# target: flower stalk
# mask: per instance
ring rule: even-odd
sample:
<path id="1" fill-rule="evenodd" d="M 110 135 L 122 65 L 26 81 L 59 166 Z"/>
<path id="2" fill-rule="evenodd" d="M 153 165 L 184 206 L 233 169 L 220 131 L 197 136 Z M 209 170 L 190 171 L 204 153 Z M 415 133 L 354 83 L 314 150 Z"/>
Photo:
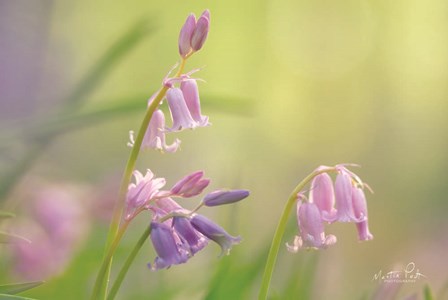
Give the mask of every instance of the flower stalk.
<path id="1" fill-rule="evenodd" d="M 128 186 L 131 179 L 146 131 L 154 112 L 159 106 L 167 91 L 168 87 L 164 85 L 157 94 L 152 102 L 148 107 L 146 113 L 136 137 L 125 168 L 122 179 L 119 191 L 119 196 L 115 206 L 113 215 L 109 229 L 105 251 L 105 255 L 99 272 L 95 284 L 91 298 L 92 300 L 105 299 L 109 279 L 110 275 L 110 271 L 113 255 L 118 244 L 127 227 L 124 222 L 120 228 L 120 223 L 123 218 L 126 196 L 128 190 Z M 175 77 L 181 76 L 186 63 L 186 60 L 189 56 L 181 59 L 180 65 Z"/>
<path id="2" fill-rule="evenodd" d="M 296 202 L 297 198 L 297 194 L 302 191 L 307 184 L 315 177 L 320 174 L 329 172 L 336 171 L 336 168 L 332 167 L 327 167 L 316 170 L 310 174 L 298 184 L 290 195 L 286 203 L 281 216 L 274 235 L 271 245 L 266 263 L 261 285 L 258 298 L 260 300 L 266 300 L 274 268 L 283 237 L 286 227 L 289 216 L 293 207 Z"/>

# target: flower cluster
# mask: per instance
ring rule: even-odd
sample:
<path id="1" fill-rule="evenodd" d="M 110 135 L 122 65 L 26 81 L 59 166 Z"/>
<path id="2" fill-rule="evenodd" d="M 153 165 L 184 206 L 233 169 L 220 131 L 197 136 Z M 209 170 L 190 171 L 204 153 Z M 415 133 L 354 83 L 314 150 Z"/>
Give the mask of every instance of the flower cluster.
<path id="1" fill-rule="evenodd" d="M 314 248 L 323 249 L 336 243 L 337 239 L 334 235 L 325 235 L 324 230 L 324 222 L 332 223 L 335 222 L 355 222 L 358 233 L 359 241 L 371 240 L 373 237 L 369 230 L 367 220 L 367 204 L 363 188 L 370 188 L 358 176 L 349 170 L 343 165 L 338 165 L 333 169 L 337 171 L 337 175 L 334 186 L 331 177 L 326 173 L 322 173 L 314 177 L 309 194 L 308 199 L 303 193 L 298 193 L 297 210 L 297 219 L 300 232 L 294 239 L 293 244 L 287 244 L 287 249 L 294 253 L 303 248 Z M 321 166 L 316 171 L 325 169 L 329 167 Z"/>
<path id="2" fill-rule="evenodd" d="M 163 86 L 168 89 L 165 98 L 168 104 L 172 122 L 171 127 L 166 127 L 164 113 L 161 109 L 157 109 L 154 113 L 145 134 L 142 144 L 142 148 L 150 148 L 171 153 L 176 152 L 180 145 L 180 140 L 176 139 L 171 144 L 167 144 L 165 135 L 167 132 L 180 131 L 186 129 L 193 129 L 197 127 L 204 127 L 210 125 L 208 117 L 202 115 L 201 110 L 197 79 L 191 78 L 191 74 L 198 70 L 196 70 L 170 78 L 171 70 L 163 81 Z M 183 61 L 197 51 L 201 49 L 208 35 L 210 24 L 210 14 L 208 10 L 205 10 L 197 21 L 194 14 L 190 14 L 181 30 L 179 38 L 179 53 Z M 133 131 L 130 131 L 130 142 L 127 144 L 132 147 L 134 143 Z M 159 91 L 148 100 L 148 106 L 150 106 Z"/>
<path id="3" fill-rule="evenodd" d="M 178 182 L 169 190 L 161 190 L 165 184 L 165 178 L 155 178 L 152 171 L 148 170 L 144 177 L 139 171 L 134 171 L 135 182 L 129 185 L 126 204 L 127 208 L 125 218 L 129 221 L 142 211 L 148 210 L 153 213 L 151 224 L 151 241 L 158 256 L 153 263 L 148 266 L 153 270 L 167 268 L 173 265 L 184 263 L 191 257 L 206 246 L 210 239 L 221 246 L 221 255 L 228 254 L 234 244 L 238 244 L 241 240 L 240 237 L 234 237 L 230 235 L 221 227 L 202 215 L 194 213 L 202 206 L 210 207 L 237 202 L 249 196 L 249 192 L 245 190 L 217 190 L 206 195 L 195 210 L 191 211 L 180 206 L 173 198 L 188 198 L 200 195 L 209 184 L 210 180 L 203 177 L 204 173 L 200 170 L 185 177 Z"/>

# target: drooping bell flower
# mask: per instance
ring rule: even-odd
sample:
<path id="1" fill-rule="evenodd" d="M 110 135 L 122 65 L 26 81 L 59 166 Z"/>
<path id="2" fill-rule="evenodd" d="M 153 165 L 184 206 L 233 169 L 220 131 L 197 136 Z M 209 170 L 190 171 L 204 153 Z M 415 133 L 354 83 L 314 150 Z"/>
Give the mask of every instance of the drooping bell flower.
<path id="1" fill-rule="evenodd" d="M 167 92 L 166 97 L 170 110 L 173 123 L 171 128 L 168 129 L 168 131 L 179 131 L 183 129 L 192 129 L 200 125 L 193 119 L 185 101 L 182 91 L 178 88 L 170 88 Z"/>
<path id="2" fill-rule="evenodd" d="M 360 221 L 356 223 L 357 230 L 358 232 L 358 236 L 360 241 L 364 241 L 373 239 L 373 235 L 370 232 L 368 226 L 367 209 L 367 205 L 365 195 L 363 190 L 359 187 L 353 187 L 352 195 L 353 207 L 355 216 Z"/>
<path id="3" fill-rule="evenodd" d="M 337 240 L 334 235 L 330 235 L 326 236 L 324 232 L 324 226 L 319 209 L 315 203 L 297 201 L 297 216 L 300 233 L 295 238 L 292 245 L 291 244 L 287 244 L 288 251 L 295 253 L 304 248 L 311 248 L 324 249 L 331 245 L 335 244 Z"/>
<path id="4" fill-rule="evenodd" d="M 208 244 L 208 240 L 192 226 L 188 218 L 180 217 L 173 217 L 173 227 L 175 231 L 188 245 L 191 255 L 193 255 L 202 249 Z"/>
<path id="5" fill-rule="evenodd" d="M 229 254 L 231 249 L 233 245 L 238 244 L 242 241 L 240 237 L 234 237 L 230 235 L 221 227 L 207 218 L 201 215 L 195 214 L 191 220 L 191 225 L 198 231 L 211 240 L 212 240 L 221 246 L 221 252 L 220 256 Z"/>
<path id="6" fill-rule="evenodd" d="M 165 128 L 165 117 L 163 112 L 159 109 L 154 112 L 144 136 L 141 147 L 142 149 L 149 148 L 158 150 L 162 152 L 167 152 L 171 153 L 176 152 L 179 147 L 181 142 L 179 139 L 175 139 L 171 145 L 166 145 Z M 134 145 L 134 138 L 133 131 L 130 131 L 130 143 L 128 143 L 129 147 Z"/>
<path id="7" fill-rule="evenodd" d="M 185 101 L 193 120 L 197 122 L 199 126 L 205 126 L 209 125 L 209 117 L 201 115 L 201 110 L 199 94 L 197 83 L 195 79 L 186 79 L 181 82 L 180 88 L 182 91 Z"/>
<path id="8" fill-rule="evenodd" d="M 335 195 L 337 214 L 336 221 L 343 222 L 358 222 L 359 220 L 355 217 L 353 209 L 352 195 L 353 185 L 352 178 L 349 173 L 348 173 L 343 170 L 342 169 L 336 177 L 335 186 Z"/>
<path id="9" fill-rule="evenodd" d="M 182 247 L 176 242 L 176 238 L 172 229 L 167 225 L 163 223 L 153 222 L 151 224 L 151 240 L 154 248 L 158 256 L 155 259 L 153 264 L 148 264 L 148 267 L 152 270 L 157 270 L 161 269 L 168 268 L 172 265 L 175 265 L 184 263 L 188 260 L 189 256 L 188 251 Z"/>
<path id="10" fill-rule="evenodd" d="M 335 195 L 332 180 L 330 176 L 327 173 L 323 173 L 316 176 L 313 180 L 311 184 L 310 193 L 310 201 L 316 204 L 320 211 L 324 221 L 331 222 L 335 221 L 337 216 L 337 212 L 334 207 L 335 201 Z"/>

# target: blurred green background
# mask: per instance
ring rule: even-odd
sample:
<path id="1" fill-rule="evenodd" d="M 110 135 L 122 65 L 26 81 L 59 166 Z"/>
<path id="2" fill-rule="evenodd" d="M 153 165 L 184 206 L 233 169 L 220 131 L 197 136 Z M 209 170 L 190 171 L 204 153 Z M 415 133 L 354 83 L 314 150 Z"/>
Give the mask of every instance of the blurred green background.
<path id="1" fill-rule="evenodd" d="M 317 166 L 348 162 L 358 163 L 363 167 L 356 171 L 376 192 L 368 197 L 370 230 L 376 238 L 370 242 L 358 243 L 354 224 L 333 224 L 326 231 L 338 236 L 337 245 L 318 253 L 306 251 L 293 255 L 282 248 L 270 292 L 280 299 L 288 299 L 289 288 L 307 285 L 310 299 L 358 299 L 376 288 L 373 275 L 413 261 L 426 278 L 402 286 L 401 296 L 420 291 L 428 283 L 436 293 L 443 290 L 448 280 L 446 253 L 448 249 L 446 183 L 448 128 L 448 2 L 439 0 L 377 1 L 304 1 L 296 0 L 266 1 L 140 1 L 122 2 L 100 1 L 1 1 L 0 6 L 0 90 L 1 142 L 0 156 L 3 199 L 12 210 L 26 203 L 23 190 L 29 189 L 29 181 L 37 178 L 57 184 L 68 183 L 81 185 L 91 195 L 80 200 L 92 204 L 102 192 L 112 199 L 119 185 L 104 188 L 105 182 L 119 178 L 130 150 L 126 147 L 129 129 L 137 130 L 145 110 L 147 98 L 159 87 L 164 76 L 178 59 L 177 44 L 178 33 L 189 12 L 200 14 L 205 7 L 211 10 L 211 30 L 204 48 L 188 61 L 187 69 L 203 68 L 196 76 L 206 80 L 200 86 L 204 114 L 209 115 L 213 126 L 181 133 L 182 151 L 172 155 L 150 151 L 142 154 L 138 163 L 139 170 L 150 168 L 158 176 L 167 178 L 169 187 L 188 172 L 203 169 L 212 180 L 212 187 L 245 188 L 251 190 L 251 198 L 235 206 L 203 210 L 234 234 L 240 234 L 245 241 L 233 249 L 231 256 L 218 260 L 219 249 L 212 244 L 186 264 L 155 273 L 145 267 L 155 256 L 148 241 L 124 283 L 119 299 L 204 299 L 255 299 L 261 278 L 263 258 L 288 195 L 297 183 Z M 66 272 L 24 295 L 41 299 L 83 299 L 90 291 L 99 265 L 107 228 L 106 222 L 94 221 L 90 234 Z M 132 227 L 115 260 L 118 268 L 149 220 L 149 216 L 141 215 Z M 293 239 L 295 222 L 292 216 L 285 241 Z M 2 283 L 16 279 L 2 270 Z M 245 291 L 241 293 L 234 280 L 244 283 Z M 194 207 L 197 201 L 185 199 L 185 206 Z"/>

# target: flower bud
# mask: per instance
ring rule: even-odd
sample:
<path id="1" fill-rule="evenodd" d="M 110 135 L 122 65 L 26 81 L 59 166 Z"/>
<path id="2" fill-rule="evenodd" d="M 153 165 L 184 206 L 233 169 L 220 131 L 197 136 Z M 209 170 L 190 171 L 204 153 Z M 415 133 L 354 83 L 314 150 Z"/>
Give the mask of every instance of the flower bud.
<path id="1" fill-rule="evenodd" d="M 207 187 L 210 182 L 210 179 L 202 178 L 205 172 L 201 171 L 197 171 L 185 177 L 175 184 L 171 190 L 172 193 L 177 196 L 188 197 L 192 197 L 197 195 L 201 193 Z"/>
<path id="2" fill-rule="evenodd" d="M 179 53 L 182 57 L 186 57 L 191 50 L 191 41 L 193 33 L 196 27 L 196 18 L 194 14 L 190 14 L 187 18 L 180 32 L 179 39 L 178 41 Z"/>
<path id="3" fill-rule="evenodd" d="M 217 190 L 206 195 L 203 201 L 204 204 L 209 207 L 221 205 L 228 204 L 240 201 L 249 196 L 249 191 L 247 190 Z"/>
<path id="4" fill-rule="evenodd" d="M 208 10 L 207 10 L 203 12 L 203 13 L 196 23 L 196 27 L 191 37 L 191 46 L 194 51 L 196 51 L 200 50 L 205 42 L 206 39 L 209 31 L 210 23 L 210 15 Z"/>

